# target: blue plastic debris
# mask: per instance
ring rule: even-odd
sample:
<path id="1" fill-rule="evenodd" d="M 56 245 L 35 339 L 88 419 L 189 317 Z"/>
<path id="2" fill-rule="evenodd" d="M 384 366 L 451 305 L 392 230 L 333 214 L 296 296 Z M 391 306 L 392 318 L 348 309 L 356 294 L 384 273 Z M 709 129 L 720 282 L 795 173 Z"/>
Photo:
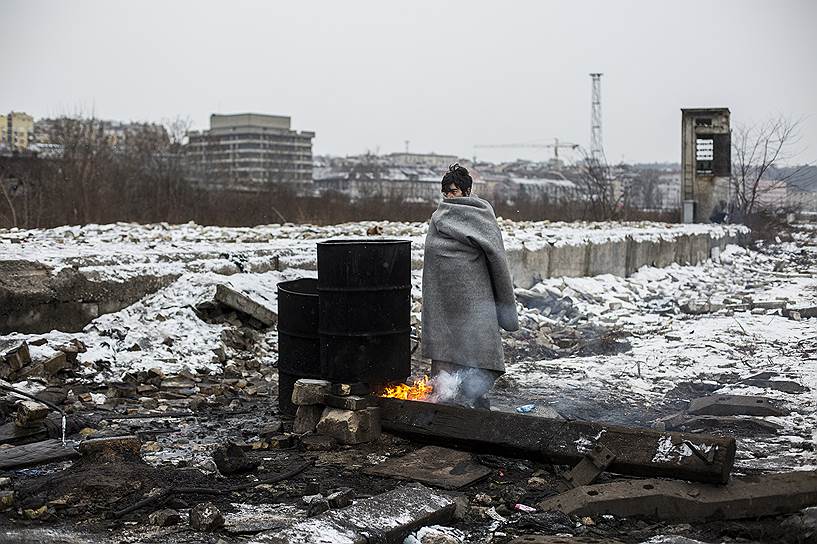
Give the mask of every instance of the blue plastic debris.
<path id="1" fill-rule="evenodd" d="M 521 413 L 528 413 L 534 410 L 536 406 L 535 404 L 528 404 L 526 405 L 520 406 L 516 408 L 516 412 Z"/>

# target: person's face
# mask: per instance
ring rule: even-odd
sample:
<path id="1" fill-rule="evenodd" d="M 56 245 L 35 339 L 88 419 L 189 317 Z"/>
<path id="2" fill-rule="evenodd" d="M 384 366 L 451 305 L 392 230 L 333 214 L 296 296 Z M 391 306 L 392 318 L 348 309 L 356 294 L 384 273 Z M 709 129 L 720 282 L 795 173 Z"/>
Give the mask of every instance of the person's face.
<path id="1" fill-rule="evenodd" d="M 451 183 L 447 189 L 442 191 L 442 193 L 445 198 L 450 198 L 461 197 L 466 196 L 459 187 L 452 183 Z"/>

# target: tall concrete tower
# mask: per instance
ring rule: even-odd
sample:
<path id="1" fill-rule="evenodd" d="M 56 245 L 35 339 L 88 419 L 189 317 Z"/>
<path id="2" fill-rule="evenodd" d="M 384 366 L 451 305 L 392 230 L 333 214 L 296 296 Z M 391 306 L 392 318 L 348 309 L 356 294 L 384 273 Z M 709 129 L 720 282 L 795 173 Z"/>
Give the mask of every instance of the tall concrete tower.
<path id="1" fill-rule="evenodd" d="M 592 83 L 591 120 L 591 141 L 590 150 L 592 159 L 601 163 L 604 158 L 602 134 L 601 92 L 601 88 L 600 79 L 603 73 L 591 73 Z"/>

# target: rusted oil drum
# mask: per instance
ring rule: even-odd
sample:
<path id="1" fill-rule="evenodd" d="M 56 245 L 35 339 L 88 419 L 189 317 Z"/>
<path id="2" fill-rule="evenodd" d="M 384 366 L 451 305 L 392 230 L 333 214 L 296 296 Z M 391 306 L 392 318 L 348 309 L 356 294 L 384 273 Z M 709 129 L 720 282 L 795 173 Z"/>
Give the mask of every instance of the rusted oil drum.
<path id="1" fill-rule="evenodd" d="M 410 241 L 397 239 L 368 238 L 330 240 L 317 243 L 321 375 L 326 379 L 338 382 L 359 382 L 378 384 L 404 380 L 410 373 L 410 318 L 411 266 Z"/>
<path id="2" fill-rule="evenodd" d="M 296 408 L 290 401 L 294 384 L 300 378 L 321 378 L 320 351 L 318 329 L 319 298 L 316 278 L 302 278 L 278 283 L 278 331 L 279 409 L 282 414 L 293 415 Z"/>

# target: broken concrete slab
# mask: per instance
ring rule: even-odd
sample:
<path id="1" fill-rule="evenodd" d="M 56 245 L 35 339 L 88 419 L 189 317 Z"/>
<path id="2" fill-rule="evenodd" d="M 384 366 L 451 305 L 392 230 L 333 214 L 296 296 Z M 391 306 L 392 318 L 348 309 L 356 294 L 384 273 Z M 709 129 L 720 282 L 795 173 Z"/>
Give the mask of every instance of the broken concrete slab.
<path id="1" fill-rule="evenodd" d="M 235 287 L 224 284 L 219 284 L 216 288 L 215 300 L 220 303 L 251 316 L 259 321 L 268 327 L 276 324 L 278 320 L 277 313 L 267 306 L 271 303 L 264 298 L 251 293 L 247 293 L 240 291 Z"/>
<path id="2" fill-rule="evenodd" d="M 44 333 L 55 329 L 65 332 L 78 332 L 91 321 L 100 315 L 118 311 L 170 284 L 178 278 L 180 274 L 151 275 L 135 274 L 126 282 L 99 278 L 92 272 L 88 274 L 71 266 L 61 267 L 58 272 L 52 267 L 36 262 L 21 260 L 0 260 L 0 334 L 21 333 Z"/>
<path id="3" fill-rule="evenodd" d="M 783 315 L 789 317 L 793 317 L 792 314 L 797 314 L 796 320 L 805 319 L 815 317 L 817 317 L 817 306 L 813 306 L 809 307 L 801 307 L 787 308 L 783 310 Z"/>
<path id="4" fill-rule="evenodd" d="M 508 542 L 508 544 L 623 544 L 622 541 L 607 537 L 587 536 L 569 536 L 547 535 L 522 535 Z"/>
<path id="5" fill-rule="evenodd" d="M 0 470 L 10 470 L 70 459 L 80 457 L 77 452 L 72 446 L 64 446 L 60 440 L 54 439 L 50 439 L 29 444 L 21 445 L 6 449 L 0 450 Z"/>
<path id="6" fill-rule="evenodd" d="M 491 469 L 475 462 L 471 454 L 452 449 L 434 446 L 426 446 L 403 456 L 389 459 L 375 466 L 364 469 L 364 473 L 369 474 L 407 480 L 412 480 L 444 489 L 459 489 L 478 481 L 491 473 Z"/>
<path id="7" fill-rule="evenodd" d="M 711 395 L 694 399 L 690 403 L 687 409 L 687 414 L 696 415 L 733 416 L 740 415 L 767 416 L 784 416 L 790 414 L 789 410 L 773 405 L 770 399 L 763 397 L 732 395 Z"/>
<path id="8" fill-rule="evenodd" d="M 719 486 L 653 479 L 630 480 L 580 487 L 546 499 L 537 505 L 544 510 L 558 510 L 570 515 L 583 516 L 612 515 L 616 516 L 678 521 L 703 521 L 752 518 L 796 512 L 806 507 L 817 504 L 817 471 L 800 471 L 735 478 L 726 486 Z"/>
<path id="9" fill-rule="evenodd" d="M 283 529 L 258 534 L 250 542 L 254 544 L 369 544 L 373 542 L 398 543 L 412 531 L 423 526 L 447 522 L 453 515 L 455 503 L 451 497 L 418 484 L 413 484 L 399 487 L 391 491 L 362 500 L 344 509 L 331 510 Z"/>
<path id="10" fill-rule="evenodd" d="M 227 512 L 223 514 L 225 518 L 224 531 L 232 535 L 251 534 L 280 529 L 304 518 L 305 514 L 303 510 L 292 505 L 284 504 L 261 504 L 257 505 L 239 504 L 240 508 L 233 512 Z"/>
<path id="11" fill-rule="evenodd" d="M 688 432 L 695 432 L 699 431 L 710 432 L 725 432 L 742 435 L 749 434 L 768 434 L 775 435 L 782 426 L 778 424 L 758 418 L 746 416 L 741 417 L 737 416 L 698 416 L 683 420 L 672 428 Z"/>
<path id="12" fill-rule="evenodd" d="M 791 394 L 798 394 L 810 391 L 810 389 L 802 384 L 788 380 L 777 380 L 758 378 L 750 378 L 741 381 L 740 384 L 750 386 L 767 389 L 771 389 Z"/>
<path id="13" fill-rule="evenodd" d="M 380 408 L 368 408 L 364 410 L 354 411 L 326 407 L 316 427 L 318 433 L 332 437 L 342 444 L 357 444 L 372 441 L 379 437 L 381 432 L 380 415 Z"/>

